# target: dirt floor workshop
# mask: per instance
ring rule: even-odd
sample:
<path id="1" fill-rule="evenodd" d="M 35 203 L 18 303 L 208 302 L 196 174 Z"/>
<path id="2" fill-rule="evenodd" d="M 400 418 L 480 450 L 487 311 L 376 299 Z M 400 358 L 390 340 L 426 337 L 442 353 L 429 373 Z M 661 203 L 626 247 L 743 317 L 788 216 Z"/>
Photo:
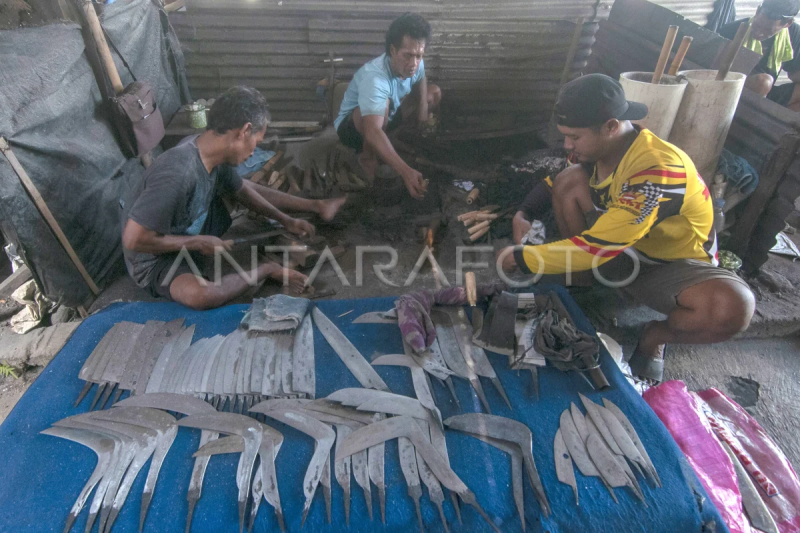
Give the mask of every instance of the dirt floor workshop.
<path id="1" fill-rule="evenodd" d="M 394 0 L 0 0 L 0 227 L 6 259 L 0 265 L 0 532 L 457 531 L 797 533 L 800 525 L 800 321 L 800 0 L 528 0 Z"/>

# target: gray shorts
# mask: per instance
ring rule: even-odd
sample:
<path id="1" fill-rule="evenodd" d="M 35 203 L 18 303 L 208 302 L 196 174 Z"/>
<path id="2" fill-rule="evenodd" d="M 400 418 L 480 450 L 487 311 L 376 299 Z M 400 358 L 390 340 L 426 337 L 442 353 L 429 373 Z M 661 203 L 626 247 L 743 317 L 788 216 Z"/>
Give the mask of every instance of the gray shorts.
<path id="1" fill-rule="evenodd" d="M 722 279 L 737 283 L 750 290 L 748 284 L 733 272 L 696 259 L 685 259 L 662 264 L 650 264 L 640 263 L 640 273 L 630 284 L 619 289 L 625 295 L 638 302 L 666 315 L 678 307 L 677 298 L 682 291 L 703 282 L 715 279 Z M 633 271 L 633 262 L 630 257 L 622 254 L 613 260 L 599 267 L 600 274 L 607 279 L 616 280 L 626 279 Z"/>

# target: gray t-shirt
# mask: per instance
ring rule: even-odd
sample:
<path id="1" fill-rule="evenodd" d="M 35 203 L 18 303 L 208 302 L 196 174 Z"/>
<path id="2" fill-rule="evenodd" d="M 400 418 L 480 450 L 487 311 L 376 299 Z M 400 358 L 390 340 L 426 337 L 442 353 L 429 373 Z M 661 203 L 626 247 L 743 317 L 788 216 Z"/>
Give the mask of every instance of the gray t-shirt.
<path id="1" fill-rule="evenodd" d="M 122 228 L 129 218 L 146 228 L 164 235 L 199 235 L 204 225 L 212 199 L 217 195 L 225 196 L 237 192 L 242 186 L 242 180 L 232 166 L 225 164 L 214 167 L 209 174 L 201 159 L 196 142 L 198 136 L 191 136 L 183 140 L 175 147 L 163 153 L 145 173 L 138 186 L 131 193 L 123 206 Z M 146 253 L 139 253 L 123 249 L 127 270 L 139 287 L 146 287 L 150 281 L 152 271 L 158 260 L 158 256 Z"/>

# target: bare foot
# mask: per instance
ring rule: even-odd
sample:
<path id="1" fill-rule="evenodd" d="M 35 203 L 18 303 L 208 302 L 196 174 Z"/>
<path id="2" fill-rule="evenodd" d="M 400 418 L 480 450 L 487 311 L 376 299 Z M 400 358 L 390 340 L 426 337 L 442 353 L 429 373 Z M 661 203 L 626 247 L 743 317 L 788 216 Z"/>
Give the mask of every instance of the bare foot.
<path id="1" fill-rule="evenodd" d="M 324 221 L 329 222 L 334 218 L 346 201 L 349 196 L 345 195 L 343 197 L 325 200 L 320 200 L 317 202 L 319 215 Z"/>
<path id="2" fill-rule="evenodd" d="M 374 179 L 378 166 L 378 160 L 374 157 L 367 156 L 363 151 L 358 157 L 358 161 L 365 173 L 367 178 L 371 180 Z"/>
<path id="3" fill-rule="evenodd" d="M 288 287 L 290 291 L 296 294 L 301 294 L 305 289 L 305 283 L 308 278 L 305 274 L 295 270 L 286 268 L 281 268 L 272 273 L 270 277 L 274 280 L 284 284 L 284 275 L 286 275 L 288 280 Z"/>

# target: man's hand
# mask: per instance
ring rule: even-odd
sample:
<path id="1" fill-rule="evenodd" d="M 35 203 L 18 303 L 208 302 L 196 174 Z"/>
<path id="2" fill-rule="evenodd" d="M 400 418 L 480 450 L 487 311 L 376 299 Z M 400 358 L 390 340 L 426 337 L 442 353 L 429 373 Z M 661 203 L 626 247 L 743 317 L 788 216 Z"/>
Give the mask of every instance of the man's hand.
<path id="1" fill-rule="evenodd" d="M 289 232 L 303 238 L 313 238 L 315 235 L 315 226 L 304 220 L 295 218 L 291 218 L 283 224 Z"/>
<path id="2" fill-rule="evenodd" d="M 186 248 L 193 251 L 197 251 L 206 256 L 213 256 L 218 247 L 230 252 L 233 246 L 233 240 L 223 240 L 216 236 L 204 235 L 198 235 L 200 236 L 193 237 L 186 243 Z"/>
<path id="3" fill-rule="evenodd" d="M 530 230 L 532 226 L 531 222 L 525 219 L 525 215 L 522 211 L 518 211 L 512 219 L 512 226 L 513 242 L 516 244 L 521 244 L 522 239 Z"/>
<path id="4" fill-rule="evenodd" d="M 401 176 L 407 189 L 412 197 L 418 200 L 422 200 L 427 191 L 427 186 L 421 173 L 409 167 L 409 169 Z"/>
<path id="5" fill-rule="evenodd" d="M 518 267 L 513 251 L 516 246 L 511 246 L 503 249 L 499 251 L 497 255 L 499 260 L 501 255 L 503 255 L 502 262 L 502 268 L 504 272 L 510 273 L 515 271 Z"/>

